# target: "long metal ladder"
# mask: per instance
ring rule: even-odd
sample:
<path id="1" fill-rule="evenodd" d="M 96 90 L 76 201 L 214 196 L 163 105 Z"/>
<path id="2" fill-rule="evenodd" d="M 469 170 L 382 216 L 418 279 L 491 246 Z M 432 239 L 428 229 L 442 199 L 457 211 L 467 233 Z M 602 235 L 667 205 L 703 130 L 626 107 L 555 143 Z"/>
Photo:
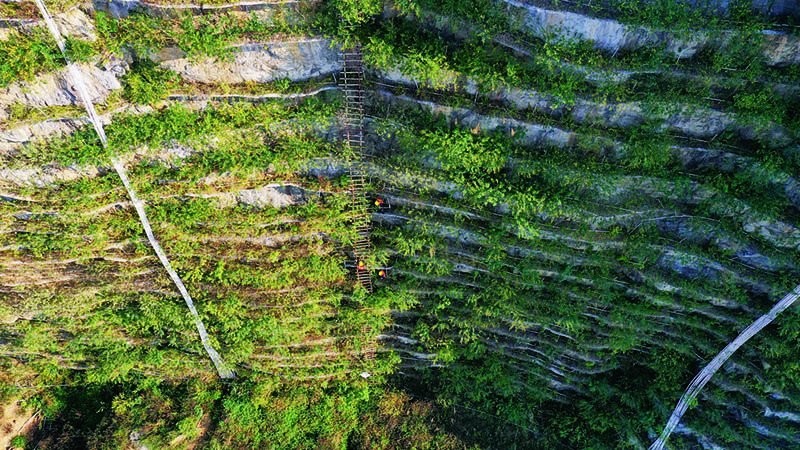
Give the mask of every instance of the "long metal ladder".
<path id="1" fill-rule="evenodd" d="M 371 247 L 369 239 L 371 217 L 368 208 L 368 203 L 365 192 L 368 179 L 366 171 L 365 159 L 367 155 L 364 141 L 363 76 L 362 57 L 360 45 L 356 43 L 352 47 L 342 50 L 343 68 L 340 80 L 345 97 L 345 108 L 343 116 L 343 137 L 355 154 L 349 168 L 352 222 L 357 234 L 353 247 L 354 259 L 352 265 L 356 271 L 356 279 L 370 294 L 373 288 L 370 268 L 365 266 L 367 259 L 371 253 Z"/>

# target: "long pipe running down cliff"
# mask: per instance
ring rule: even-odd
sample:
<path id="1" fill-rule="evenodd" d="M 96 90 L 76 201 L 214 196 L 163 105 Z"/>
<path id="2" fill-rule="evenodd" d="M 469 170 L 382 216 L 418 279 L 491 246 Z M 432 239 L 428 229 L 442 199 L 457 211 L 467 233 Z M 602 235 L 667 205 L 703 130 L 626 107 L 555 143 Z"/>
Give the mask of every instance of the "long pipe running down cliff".
<path id="1" fill-rule="evenodd" d="M 767 313 L 763 315 L 746 328 L 737 338 L 730 343 L 701 371 L 694 378 L 676 406 L 659 438 L 650 446 L 648 450 L 663 450 L 667 440 L 677 425 L 690 404 L 722 365 L 746 342 L 774 320 L 777 315 L 792 305 L 800 296 L 800 284 L 795 289 L 784 297 Z"/>
<path id="2" fill-rule="evenodd" d="M 167 271 L 183 297 L 192 315 L 203 345 L 216 368 L 220 378 L 235 378 L 235 373 L 228 368 L 218 353 L 211 344 L 208 335 L 191 298 L 181 279 L 172 267 L 167 257 L 153 233 L 144 209 L 144 203 L 137 196 L 129 180 L 124 167 L 118 158 L 112 156 L 111 161 L 116 172 L 121 179 L 134 206 L 150 243 L 162 264 Z M 88 115 L 100 139 L 104 149 L 108 150 L 107 139 L 103 128 L 87 90 L 86 85 L 78 68 L 70 59 L 66 52 L 64 40 L 50 14 L 42 0 L 35 0 L 38 7 L 48 28 L 66 61 L 69 74 L 74 86 L 86 109 Z"/>

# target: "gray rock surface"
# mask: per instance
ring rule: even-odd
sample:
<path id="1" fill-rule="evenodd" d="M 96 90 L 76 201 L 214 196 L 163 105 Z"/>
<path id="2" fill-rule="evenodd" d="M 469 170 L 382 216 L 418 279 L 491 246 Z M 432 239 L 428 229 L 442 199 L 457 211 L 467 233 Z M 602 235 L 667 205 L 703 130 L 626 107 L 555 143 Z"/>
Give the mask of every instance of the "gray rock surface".
<path id="1" fill-rule="evenodd" d="M 97 37 L 93 21 L 80 9 L 76 7 L 54 16 L 54 20 L 58 26 L 62 34 L 81 40 L 96 41 Z M 6 40 L 12 38 L 16 32 L 15 28 L 0 28 L 0 40 Z M 23 24 L 18 28 L 44 27 L 43 21 L 31 21 Z"/>
<path id="2" fill-rule="evenodd" d="M 304 205 L 307 201 L 307 194 L 306 190 L 299 186 L 292 184 L 270 184 L 254 189 L 245 189 L 233 192 L 222 192 L 211 194 L 190 194 L 190 196 L 194 196 L 211 199 L 215 201 L 217 207 L 224 208 L 228 208 L 240 205 L 248 206 L 256 208 L 282 208 L 297 205 Z"/>
<path id="3" fill-rule="evenodd" d="M 263 208 L 267 207 L 280 208 L 295 205 L 306 204 L 306 194 L 304 189 L 296 185 L 289 184 L 285 185 L 277 184 L 270 184 L 257 189 L 252 189 L 242 190 L 236 193 L 236 199 L 239 204 Z"/>
<path id="4" fill-rule="evenodd" d="M 56 118 L 34 123 L 24 124 L 8 130 L 0 130 L 0 154 L 13 152 L 20 148 L 23 144 L 33 141 L 71 133 L 79 129 L 87 127 L 90 123 L 87 117 L 80 117 L 76 118 Z M 154 111 L 150 106 L 139 106 L 127 105 L 104 114 L 100 115 L 100 119 L 104 126 L 109 124 L 113 115 L 121 113 L 136 114 L 144 114 Z"/>
<path id="5" fill-rule="evenodd" d="M 524 136 L 518 141 L 520 145 L 543 146 L 550 146 L 562 148 L 575 145 L 577 135 L 573 132 L 563 130 L 553 127 L 529 123 L 514 119 L 482 115 L 465 108 L 455 108 L 434 103 L 403 96 L 395 96 L 384 91 L 377 91 L 378 96 L 386 101 L 415 104 L 435 115 L 440 114 L 457 124 L 472 129 L 473 133 L 477 133 L 495 129 L 499 127 L 504 129 L 510 134 L 513 129 L 515 135 L 519 130 L 524 130 Z"/>
<path id="6" fill-rule="evenodd" d="M 75 105 L 82 105 L 78 98 L 75 88 L 69 80 L 68 70 L 65 68 L 55 72 L 40 74 L 35 81 L 30 82 L 24 81 L 13 83 L 4 89 L 0 89 L 0 107 L 17 104 L 33 107 L 40 107 Z M 118 78 L 127 71 L 127 63 L 117 60 L 98 67 L 90 63 L 79 64 L 79 68 L 86 80 L 89 93 L 93 102 L 101 103 L 115 90 L 123 88 Z"/>
<path id="7" fill-rule="evenodd" d="M 796 65 L 800 64 L 800 38 L 785 34 L 770 32 L 765 32 L 764 54 L 767 64 L 775 66 L 783 66 Z M 800 6 L 797 7 L 800 11 Z"/>
<path id="8" fill-rule="evenodd" d="M 67 182 L 82 178 L 90 178 L 98 176 L 100 172 L 99 168 L 92 166 L 77 166 L 63 167 L 45 166 L 43 167 L 34 167 L 14 169 L 8 168 L 4 168 L 0 169 L 0 185 L 7 184 L 19 186 L 31 186 L 42 187 L 58 183 Z"/>
<path id="9" fill-rule="evenodd" d="M 628 26 L 613 20 L 594 18 L 571 12 L 545 9 L 523 3 L 516 0 L 502 0 L 516 10 L 523 9 L 527 10 L 526 28 L 534 33 L 543 37 L 548 34 L 554 33 L 568 39 L 580 39 L 594 42 L 595 47 L 606 51 L 627 50 L 665 44 L 668 51 L 672 53 L 678 58 L 685 58 L 692 57 L 700 49 L 707 39 L 703 33 L 696 33 L 691 37 L 678 38 L 666 32 L 658 32 L 641 27 Z"/>
<path id="10" fill-rule="evenodd" d="M 175 48 L 167 48 L 156 54 L 151 55 L 152 60 L 160 63 L 162 67 L 177 72 L 190 81 L 209 83 L 241 83 L 249 81 L 268 82 L 280 79 L 288 79 L 292 81 L 300 81 L 337 72 L 342 68 L 338 51 L 331 47 L 331 40 L 316 37 L 295 41 L 249 44 L 241 44 L 234 47 L 233 58 L 228 62 L 205 57 L 193 62 L 182 50 Z"/>
<path id="11" fill-rule="evenodd" d="M 576 39 L 593 42 L 595 47 L 606 51 L 631 50 L 662 45 L 677 58 L 691 58 L 699 51 L 705 48 L 725 47 L 729 41 L 736 38 L 730 34 L 725 34 L 721 37 L 715 37 L 701 30 L 696 30 L 690 35 L 685 32 L 656 30 L 638 26 L 625 25 L 614 20 L 596 18 L 566 11 L 552 10 L 529 5 L 517 0 L 504 0 L 512 14 L 526 12 L 524 29 L 543 38 L 558 36 L 567 39 Z M 768 64 L 776 66 L 795 65 L 800 63 L 800 38 L 783 33 L 766 30 L 763 52 Z"/>
<path id="12" fill-rule="evenodd" d="M 776 256 L 767 256 L 763 251 L 752 244 L 745 243 L 736 237 L 720 231 L 713 225 L 707 222 L 686 217 L 668 217 L 654 222 L 660 231 L 671 234 L 686 242 L 705 247 L 711 245 L 731 254 L 736 259 L 746 264 L 763 270 L 775 272 L 795 267 L 791 260 L 780 255 Z"/>

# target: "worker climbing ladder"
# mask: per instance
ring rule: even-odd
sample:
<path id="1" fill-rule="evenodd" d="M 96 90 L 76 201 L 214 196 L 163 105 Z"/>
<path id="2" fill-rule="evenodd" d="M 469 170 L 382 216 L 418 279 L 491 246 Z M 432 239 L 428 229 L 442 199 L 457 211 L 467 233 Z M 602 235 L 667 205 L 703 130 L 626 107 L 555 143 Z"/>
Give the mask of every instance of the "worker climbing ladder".
<path id="1" fill-rule="evenodd" d="M 368 292 L 372 292 L 372 285 L 371 274 L 366 262 L 371 252 L 371 247 L 369 239 L 370 225 L 370 216 L 365 191 L 368 179 L 366 174 L 365 159 L 367 155 L 364 142 L 363 77 L 362 59 L 360 45 L 357 43 L 352 46 L 343 50 L 343 67 L 341 79 L 341 84 L 345 97 L 345 110 L 343 116 L 343 137 L 354 153 L 349 168 L 352 220 L 357 236 L 353 245 L 354 261 L 352 265 L 356 268 L 356 279 Z"/>

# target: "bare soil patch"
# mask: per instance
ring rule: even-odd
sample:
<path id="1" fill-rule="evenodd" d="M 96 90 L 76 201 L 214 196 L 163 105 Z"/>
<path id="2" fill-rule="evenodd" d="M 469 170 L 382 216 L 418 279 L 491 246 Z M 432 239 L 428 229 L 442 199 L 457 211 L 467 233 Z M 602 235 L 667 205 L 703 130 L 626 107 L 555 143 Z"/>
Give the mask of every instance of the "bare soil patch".
<path id="1" fill-rule="evenodd" d="M 20 435 L 26 436 L 31 434 L 31 431 L 35 429 L 40 417 L 40 415 L 30 407 L 22 406 L 20 398 L 10 398 L 0 403 L 0 449 L 5 450 L 11 447 L 11 441 L 15 436 Z"/>

